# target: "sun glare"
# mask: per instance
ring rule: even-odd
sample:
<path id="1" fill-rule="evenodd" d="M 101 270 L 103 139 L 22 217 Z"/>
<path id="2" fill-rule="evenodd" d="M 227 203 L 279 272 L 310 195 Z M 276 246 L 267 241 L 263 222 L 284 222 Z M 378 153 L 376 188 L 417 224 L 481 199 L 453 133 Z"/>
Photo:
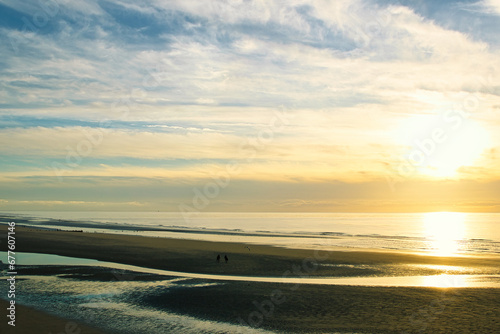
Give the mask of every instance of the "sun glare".
<path id="1" fill-rule="evenodd" d="M 422 286 L 436 287 L 441 288 L 450 288 L 465 287 L 469 286 L 469 285 L 464 275 L 451 275 L 443 274 L 441 275 L 437 275 L 427 276 L 423 278 Z"/>
<path id="2" fill-rule="evenodd" d="M 460 129 L 460 134 L 452 137 L 454 138 L 448 138 L 449 142 L 444 142 L 442 147 L 436 149 L 436 153 L 430 156 L 423 172 L 429 175 L 439 177 L 451 177 L 455 176 L 460 167 L 467 166 L 473 166 L 482 153 L 488 146 L 489 141 L 485 129 L 476 123 L 469 122 L 463 125 L 463 129 Z"/>
<path id="3" fill-rule="evenodd" d="M 466 223 L 465 225 L 467 214 L 465 213 L 451 212 L 434 212 L 424 214 L 423 220 L 426 237 L 430 240 L 430 245 L 433 255 L 442 256 L 452 256 L 457 254 L 461 250 L 460 241 L 466 237 Z"/>
<path id="4" fill-rule="evenodd" d="M 460 168 L 466 166 L 473 166 L 481 155 L 490 145 L 488 131 L 477 122 L 470 119 L 460 118 L 456 115 L 449 115 L 442 118 L 428 117 L 419 116 L 408 119 L 403 123 L 396 133 L 400 143 L 405 143 L 410 148 L 404 155 L 405 161 L 421 174 L 433 177 L 444 178 L 451 178 L 456 176 Z M 446 122 L 447 116 L 451 121 Z"/>

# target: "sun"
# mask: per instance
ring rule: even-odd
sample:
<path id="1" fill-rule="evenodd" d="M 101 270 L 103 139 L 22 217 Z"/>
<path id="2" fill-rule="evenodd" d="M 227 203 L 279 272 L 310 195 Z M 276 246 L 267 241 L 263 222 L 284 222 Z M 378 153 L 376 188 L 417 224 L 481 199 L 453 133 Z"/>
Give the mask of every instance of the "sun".
<path id="1" fill-rule="evenodd" d="M 408 151 L 404 154 L 404 158 L 419 174 L 439 178 L 452 178 L 458 175 L 459 168 L 467 166 L 473 166 L 490 144 L 488 132 L 478 122 L 471 119 L 447 116 L 440 117 L 425 115 L 419 115 L 406 120 L 401 126 L 397 136 L 401 143 L 409 147 Z"/>
<path id="2" fill-rule="evenodd" d="M 425 174 L 438 177 L 452 177 L 456 175 L 459 168 L 466 166 L 473 166 L 480 156 L 489 147 L 489 140 L 486 130 L 477 123 L 470 121 L 463 124 L 462 127 L 455 132 L 451 133 L 447 141 L 443 142 L 441 147 L 437 147 L 435 153 L 428 157 L 428 161 L 422 170 Z"/>

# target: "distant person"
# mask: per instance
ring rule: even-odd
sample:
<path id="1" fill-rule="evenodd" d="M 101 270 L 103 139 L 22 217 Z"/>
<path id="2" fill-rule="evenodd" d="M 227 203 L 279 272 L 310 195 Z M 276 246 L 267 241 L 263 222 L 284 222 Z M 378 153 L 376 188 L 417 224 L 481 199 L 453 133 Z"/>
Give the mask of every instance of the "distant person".
<path id="1" fill-rule="evenodd" d="M 224 256 L 225 262 L 226 263 L 228 263 L 228 259 L 229 260 L 227 256 L 227 255 Z"/>
<path id="2" fill-rule="evenodd" d="M 220 254 L 218 254 L 216 259 L 217 263 L 219 263 L 221 258 Z"/>

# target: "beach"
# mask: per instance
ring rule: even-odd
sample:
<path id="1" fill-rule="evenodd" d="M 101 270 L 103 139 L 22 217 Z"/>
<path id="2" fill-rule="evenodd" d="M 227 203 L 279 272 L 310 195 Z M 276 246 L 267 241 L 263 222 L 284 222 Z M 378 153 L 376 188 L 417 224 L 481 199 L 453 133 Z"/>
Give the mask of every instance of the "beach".
<path id="1" fill-rule="evenodd" d="M 464 271 L 498 274 L 500 258 L 492 256 L 435 257 L 421 254 L 383 251 L 338 250 L 334 251 L 291 249 L 271 246 L 175 239 L 109 234 L 40 230 L 18 226 L 16 230 L 17 251 L 60 255 L 92 259 L 181 272 L 208 274 L 277 277 L 298 277 L 297 284 L 225 281 L 219 284 L 175 288 L 163 294 L 144 297 L 144 303 L 158 309 L 208 320 L 238 324 L 251 328 L 298 333 L 353 333 L 414 333 L 477 333 L 494 332 L 500 329 L 500 289 L 486 288 L 385 287 L 301 284 L 300 279 L 311 277 L 361 277 L 417 275 L 433 275 L 449 273 L 449 266 L 459 267 Z M 97 271 L 90 268 L 78 268 L 72 279 L 97 275 Z M 36 312 L 38 319 L 53 323 L 51 316 Z M 228 255 L 229 263 L 215 261 L 217 254 Z M 113 277 L 100 274 L 98 280 L 111 281 Z M 25 311 L 21 309 L 18 322 L 28 322 L 23 315 Z M 5 225 L 2 225 L 1 242 L 5 242 Z M 42 275 L 61 274 L 57 268 Z M 90 329 L 81 333 L 95 333 Z M 204 280 L 192 279 L 197 284 Z M 144 278 L 132 278 L 140 281 Z M 21 327 L 16 333 L 22 333 Z"/>
<path id="2" fill-rule="evenodd" d="M 249 245 L 238 243 L 148 237 L 112 234 L 42 230 L 17 226 L 17 249 L 26 252 L 43 253 L 93 259 L 182 272 L 252 276 L 281 276 L 295 266 L 302 266 L 304 261 L 310 265 L 323 264 L 307 274 L 321 276 L 348 276 L 385 275 L 387 270 L 391 270 L 391 275 L 409 275 L 446 273 L 446 270 L 405 268 L 405 272 L 395 269 L 396 265 L 409 265 L 456 266 L 487 270 L 493 270 L 500 267 L 500 257 L 491 255 L 440 257 L 423 254 L 376 250 L 361 250 L 345 249 L 334 251 L 324 251 L 320 249 L 293 249 L 262 245 Z M 326 266 L 328 264 L 362 265 L 373 266 L 376 270 L 368 270 L 364 273 L 347 266 L 342 267 Z M 229 256 L 229 266 L 218 265 L 216 258 L 218 254 Z M 5 242 L 7 226 L 3 225 L 0 241 Z M 291 272 L 289 276 L 302 276 Z"/>

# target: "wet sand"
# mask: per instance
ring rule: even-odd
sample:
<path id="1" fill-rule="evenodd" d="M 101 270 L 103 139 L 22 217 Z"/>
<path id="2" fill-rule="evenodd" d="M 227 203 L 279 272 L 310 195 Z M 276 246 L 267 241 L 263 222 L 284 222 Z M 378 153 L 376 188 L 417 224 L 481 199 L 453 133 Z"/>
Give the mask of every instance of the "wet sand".
<path id="1" fill-rule="evenodd" d="M 197 289 L 176 289 L 151 301 L 156 307 L 199 316 L 208 319 L 224 321 L 228 319 L 254 327 L 282 331 L 286 333 L 330 333 L 334 332 L 361 333 L 440 333 L 444 334 L 457 333 L 475 333 L 479 334 L 500 332 L 500 289 L 459 289 L 367 287 L 303 285 L 250 283 L 231 283 L 224 285 L 211 286 Z"/>
<path id="2" fill-rule="evenodd" d="M 140 293 L 140 299 L 134 298 L 128 302 L 137 303 L 141 307 L 203 319 L 246 326 L 250 328 L 271 330 L 281 333 L 384 333 L 390 334 L 403 333 L 496 333 L 500 331 L 500 289 L 472 288 L 445 289 L 433 288 L 377 287 L 266 283 L 256 282 L 222 282 L 207 285 L 203 279 L 182 280 L 173 288 L 148 289 Z M 116 282 L 118 278 L 105 268 L 75 267 L 70 274 L 64 266 L 50 266 L 42 272 L 33 270 L 28 274 L 58 275 L 60 279 Z M 53 327 L 53 317 L 42 313 L 36 313 L 36 317 L 19 311 L 18 321 L 34 326 L 49 332 Z M 151 275 L 138 275 L 126 272 L 127 281 L 157 281 L 159 287 L 164 286 L 161 281 L 170 278 Z M 94 327 L 104 326 L 108 328 L 109 324 L 91 323 Z M 83 334 L 95 332 L 80 326 Z M 55 328 L 68 322 L 58 319 Z M 102 331 L 109 333 L 123 333 L 123 331 Z M 15 333 L 34 333 L 29 331 Z"/>
<path id="3" fill-rule="evenodd" d="M 0 333 L 5 334 L 22 334 L 45 333 L 49 333 L 58 334 L 62 333 L 67 334 L 104 334 L 104 332 L 80 323 L 65 319 L 28 307 L 16 304 L 16 318 L 15 327 L 8 325 L 3 311 L 2 314 L 2 320 L 0 324 Z M 7 301 L 0 299 L 0 309 L 5 310 L 9 305 Z"/>
<path id="4" fill-rule="evenodd" d="M 173 289 L 160 296 L 150 296 L 143 301 L 148 306 L 205 319 L 244 324 L 251 327 L 270 329 L 288 333 L 331 333 L 336 332 L 379 333 L 500 333 L 500 289 L 486 288 L 461 288 L 457 289 L 425 288 L 329 286 L 249 282 L 225 282 L 218 285 Z M 500 262 L 498 257 L 475 256 L 469 257 L 434 257 L 425 255 L 375 251 L 345 251 L 315 252 L 311 250 L 287 249 L 277 247 L 249 245 L 250 251 L 242 244 L 89 233 L 33 230 L 29 228 L 16 227 L 17 251 L 45 253 L 88 258 L 167 270 L 200 273 L 255 276 L 368 276 L 388 274 L 388 268 L 399 267 L 392 274 L 418 274 L 406 271 L 407 265 L 419 264 L 463 266 L 475 271 L 478 267 L 490 273 L 499 273 Z M 216 254 L 229 255 L 229 263 L 216 263 Z M 20 320 L 31 323 L 29 319 L 20 315 Z M 5 226 L 2 226 L 1 236 L 5 236 Z M 39 328 L 46 329 L 42 323 Z"/>

